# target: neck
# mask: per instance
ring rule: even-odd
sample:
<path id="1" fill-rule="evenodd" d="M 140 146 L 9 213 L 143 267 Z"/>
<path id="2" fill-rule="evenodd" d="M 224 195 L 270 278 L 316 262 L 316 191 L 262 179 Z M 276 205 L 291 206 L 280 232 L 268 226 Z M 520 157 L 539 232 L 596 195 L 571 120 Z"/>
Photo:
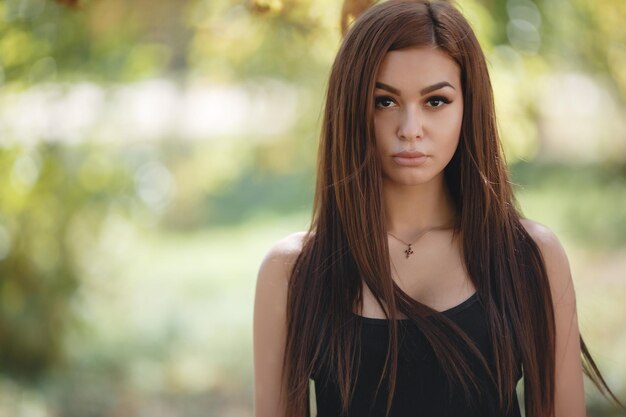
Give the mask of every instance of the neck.
<path id="1" fill-rule="evenodd" d="M 386 216 L 387 230 L 395 235 L 408 238 L 430 228 L 452 225 L 455 217 L 455 208 L 451 197 L 448 192 L 442 174 L 427 183 L 409 186 L 383 181 L 383 197 Z"/>

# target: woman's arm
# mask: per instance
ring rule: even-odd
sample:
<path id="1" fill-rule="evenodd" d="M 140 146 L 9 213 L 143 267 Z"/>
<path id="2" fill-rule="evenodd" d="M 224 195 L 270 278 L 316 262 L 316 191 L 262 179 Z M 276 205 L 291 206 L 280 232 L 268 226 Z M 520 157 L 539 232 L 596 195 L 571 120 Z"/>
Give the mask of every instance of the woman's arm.
<path id="1" fill-rule="evenodd" d="M 255 297 L 253 327 L 254 381 L 254 417 L 285 417 L 285 394 L 281 387 L 282 368 L 286 336 L 286 313 L 288 282 L 295 261 L 301 249 L 301 243 L 304 233 L 295 233 L 281 240 L 270 250 L 263 261 L 258 274 Z"/>
<path id="2" fill-rule="evenodd" d="M 539 247 L 545 262 L 554 305 L 556 332 L 556 347 L 555 364 L 556 368 L 555 383 L 555 417 L 585 417 L 586 413 L 581 354 L 575 292 L 567 256 L 560 242 L 556 236 L 549 228 L 533 221 L 523 220 L 522 223 Z"/>

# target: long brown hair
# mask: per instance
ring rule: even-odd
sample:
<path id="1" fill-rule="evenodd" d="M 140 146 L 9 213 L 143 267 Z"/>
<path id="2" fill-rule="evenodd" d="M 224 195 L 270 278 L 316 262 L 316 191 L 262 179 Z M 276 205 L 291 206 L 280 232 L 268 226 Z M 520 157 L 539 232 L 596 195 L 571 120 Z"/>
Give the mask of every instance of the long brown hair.
<path id="1" fill-rule="evenodd" d="M 332 370 L 341 395 L 343 411 L 347 412 L 354 387 L 354 371 L 359 365 L 360 329 L 353 313 L 362 304 L 362 281 L 367 285 L 390 321 L 387 359 L 378 386 L 388 379 L 387 415 L 391 407 L 395 386 L 398 352 L 398 311 L 415 323 L 429 342 L 448 378 L 460 383 L 467 400 L 479 394 L 476 377 L 469 364 L 468 352 L 480 361 L 498 390 L 499 408 L 507 411 L 512 404 L 520 361 L 523 367 L 526 416 L 548 417 L 554 414 L 555 370 L 555 324 L 553 306 L 545 265 L 538 247 L 520 222 L 521 216 L 510 185 L 496 125 L 492 89 L 483 52 L 469 24 L 457 9 L 448 2 L 432 2 L 425 0 L 390 0 L 370 8 L 357 18 L 345 36 L 331 70 L 327 91 L 318 157 L 318 173 L 311 226 L 289 281 L 287 312 L 287 335 L 283 374 L 286 385 L 287 417 L 308 416 L 309 378 L 322 363 Z M 373 122 L 375 77 L 386 52 L 408 47 L 436 47 L 446 52 L 460 67 L 464 109 L 460 141 L 454 156 L 444 172 L 447 186 L 455 204 L 457 213 L 454 233 L 460 238 L 463 257 L 467 270 L 485 309 L 496 369 L 488 369 L 485 358 L 463 331 L 444 315 L 414 300 L 396 285 L 391 274 L 382 197 L 382 173 L 376 152 Z M 582 358 L 585 372 L 599 388 L 613 395 L 602 378 L 581 337 Z"/>

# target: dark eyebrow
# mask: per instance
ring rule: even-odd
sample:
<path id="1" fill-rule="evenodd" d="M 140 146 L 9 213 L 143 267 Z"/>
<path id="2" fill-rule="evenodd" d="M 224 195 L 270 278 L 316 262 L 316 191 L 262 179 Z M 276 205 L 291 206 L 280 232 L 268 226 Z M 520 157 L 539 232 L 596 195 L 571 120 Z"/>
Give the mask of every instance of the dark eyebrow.
<path id="1" fill-rule="evenodd" d="M 448 81 L 443 81 L 424 88 L 420 92 L 421 96 L 431 92 L 447 86 L 455 89 Z M 376 82 L 375 86 L 378 88 L 383 89 L 392 93 L 396 95 L 401 95 L 401 91 L 396 88 L 381 82 Z"/>

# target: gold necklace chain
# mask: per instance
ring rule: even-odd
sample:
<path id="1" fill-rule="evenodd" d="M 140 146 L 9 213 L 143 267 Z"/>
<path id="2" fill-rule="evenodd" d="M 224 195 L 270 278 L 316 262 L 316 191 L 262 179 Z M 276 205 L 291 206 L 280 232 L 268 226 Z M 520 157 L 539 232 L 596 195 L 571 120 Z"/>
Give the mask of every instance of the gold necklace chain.
<path id="1" fill-rule="evenodd" d="M 438 230 L 446 230 L 451 228 L 450 224 L 443 226 L 435 227 L 424 230 L 418 234 L 412 243 L 408 243 L 401 239 L 396 236 L 390 232 L 387 232 L 388 234 L 400 242 L 407 246 L 407 248 L 404 252 L 407 259 L 415 252 L 412 249 L 412 245 L 414 245 L 422 236 L 431 231 Z"/>

